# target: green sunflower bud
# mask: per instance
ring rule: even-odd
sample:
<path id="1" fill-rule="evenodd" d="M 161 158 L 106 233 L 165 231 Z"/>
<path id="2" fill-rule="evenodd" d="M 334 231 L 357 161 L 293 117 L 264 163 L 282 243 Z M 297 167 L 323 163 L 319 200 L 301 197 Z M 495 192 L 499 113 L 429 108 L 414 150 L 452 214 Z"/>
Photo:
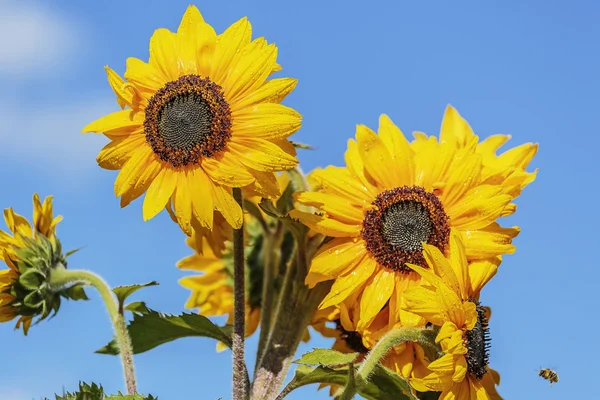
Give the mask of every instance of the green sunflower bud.
<path id="1" fill-rule="evenodd" d="M 53 287 L 50 283 L 50 276 L 55 268 L 66 268 L 67 263 L 66 257 L 62 252 L 62 247 L 57 237 L 50 239 L 39 233 L 35 238 L 21 237 L 25 245 L 14 249 L 15 258 L 10 258 L 9 262 L 15 267 L 17 274 L 12 285 L 5 289 L 4 293 L 10 294 L 13 299 L 8 305 L 12 307 L 15 314 L 28 318 L 38 317 L 37 323 L 58 312 L 61 302 L 61 297 L 77 300 L 87 298 L 80 285 L 65 287 Z"/>

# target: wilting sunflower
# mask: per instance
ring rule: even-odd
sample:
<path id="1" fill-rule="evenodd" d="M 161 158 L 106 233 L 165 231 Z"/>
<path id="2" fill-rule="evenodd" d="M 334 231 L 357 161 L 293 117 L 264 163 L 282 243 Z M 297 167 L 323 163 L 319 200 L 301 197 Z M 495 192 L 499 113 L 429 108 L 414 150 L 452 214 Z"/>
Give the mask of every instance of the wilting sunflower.
<path id="1" fill-rule="evenodd" d="M 408 264 L 430 284 L 411 288 L 405 292 L 402 308 L 425 318 L 433 324 L 441 327 L 436 339 L 445 354 L 428 365 L 431 373 L 424 377 L 411 379 L 411 386 L 420 391 L 441 391 L 440 400 L 501 399 L 494 386 L 499 383 L 499 374 L 488 368 L 489 348 L 490 341 L 488 327 L 489 315 L 478 300 L 480 291 L 485 284 L 494 274 L 496 266 L 490 262 L 487 268 L 472 269 L 467 260 L 464 246 L 459 235 L 453 232 L 450 241 L 450 257 L 446 258 L 436 246 L 425 244 L 423 253 L 430 269 L 413 264 Z"/>
<path id="2" fill-rule="evenodd" d="M 448 106 L 442 124 L 440 138 L 419 136 L 411 144 L 387 116 L 381 115 L 378 135 L 365 126 L 357 126 L 356 141 L 349 139 L 345 168 L 331 166 L 313 171 L 309 177 L 321 190 L 297 194 L 297 201 L 318 211 L 315 215 L 295 210 L 289 214 L 323 235 L 333 237 L 313 259 L 306 282 L 311 287 L 322 281 L 335 280 L 330 292 L 319 306 L 324 308 L 341 303 L 355 293 L 360 293 L 360 318 L 357 322 L 358 331 L 365 329 L 387 303 L 391 309 L 393 318 L 399 318 L 399 306 L 403 290 L 419 283 L 420 278 L 406 263 L 427 267 L 422 251 L 422 241 L 443 250 L 447 249 L 451 227 L 463 237 L 469 261 L 475 261 L 491 259 L 515 251 L 511 241 L 518 233 L 518 228 L 502 228 L 495 222 L 499 217 L 512 214 L 515 210 L 511 202 L 517 194 L 513 182 L 508 179 L 496 179 L 485 174 L 484 158 L 477 150 L 478 140 L 465 120 L 460 117 L 455 109 Z M 495 177 L 502 175 L 503 167 L 507 176 L 525 168 L 528 162 L 522 160 L 516 165 L 494 164 Z M 519 181 L 520 187 L 529 182 Z"/>
<path id="3" fill-rule="evenodd" d="M 233 284 L 233 269 L 231 257 L 231 241 L 224 242 L 225 249 L 223 254 L 215 253 L 207 238 L 196 234 L 195 230 L 191 237 L 186 238 L 186 243 L 194 250 L 194 254 L 179 261 L 177 267 L 183 270 L 191 270 L 201 272 L 201 274 L 182 278 L 179 282 L 182 286 L 193 291 L 184 307 L 198 310 L 201 315 L 208 316 L 228 315 L 227 323 L 232 325 L 234 307 Z M 245 328 L 246 336 L 252 335 L 256 330 L 260 321 L 260 297 L 262 271 L 248 271 L 250 276 L 246 299 L 246 321 Z M 219 350 L 224 349 L 223 344 L 216 346 Z M 258 272 L 261 276 L 256 277 Z"/>
<path id="4" fill-rule="evenodd" d="M 33 229 L 26 218 L 16 213 L 10 208 L 4 210 L 4 218 L 12 235 L 0 230 L 0 260 L 4 261 L 10 269 L 0 270 L 0 322 L 6 322 L 18 317 L 16 328 L 22 327 L 24 334 L 27 334 L 33 318 L 39 311 L 37 306 L 29 304 L 30 299 L 39 297 L 39 293 L 33 293 L 30 287 L 22 287 L 21 278 L 24 268 L 19 268 L 17 264 L 20 260 L 20 250 L 28 248 L 32 243 L 29 239 L 34 239 L 41 235 L 55 243 L 55 230 L 57 223 L 62 220 L 62 216 L 53 217 L 52 196 L 47 197 L 42 204 L 37 193 L 33 197 Z M 27 301 L 25 302 L 19 297 L 24 297 Z M 26 293 L 32 295 L 26 297 Z"/>
<path id="5" fill-rule="evenodd" d="M 277 196 L 278 188 L 274 172 L 293 168 L 298 164 L 294 147 L 286 138 L 301 128 L 301 117 L 295 110 L 279 104 L 295 87 L 296 79 L 284 78 L 266 80 L 272 73 L 281 69 L 277 62 L 277 47 L 260 38 L 251 41 L 251 25 L 245 17 L 219 35 L 204 20 L 196 7 L 189 6 L 176 33 L 159 28 L 150 39 L 150 55 L 148 64 L 136 58 L 128 58 L 124 79 L 106 66 L 109 82 L 123 110 L 112 113 L 86 126 L 83 132 L 103 132 L 111 141 L 97 157 L 100 167 L 120 171 L 115 182 L 115 195 L 121 197 L 121 207 L 125 206 L 145 192 L 143 215 L 145 220 L 152 218 L 168 205 L 172 206 L 179 225 L 190 236 L 192 227 L 213 229 L 213 210 L 217 210 L 232 227 L 239 228 L 242 222 L 242 210 L 232 197 L 231 188 L 244 187 L 265 197 Z"/>

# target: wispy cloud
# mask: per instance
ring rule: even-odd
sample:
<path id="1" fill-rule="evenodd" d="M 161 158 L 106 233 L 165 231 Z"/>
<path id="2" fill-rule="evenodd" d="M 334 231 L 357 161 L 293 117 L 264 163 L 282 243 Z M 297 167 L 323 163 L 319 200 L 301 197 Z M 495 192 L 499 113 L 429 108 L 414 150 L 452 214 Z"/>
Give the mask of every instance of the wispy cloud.
<path id="1" fill-rule="evenodd" d="M 31 109 L 11 106 L 8 102 L 4 105 L 0 97 L 0 148 L 4 159 L 12 159 L 15 166 L 25 166 L 35 164 L 47 165 L 54 169 L 59 169 L 61 173 L 71 175 L 79 175 L 97 167 L 95 159 L 98 152 L 109 141 L 104 136 L 92 134 L 80 134 L 82 128 L 92 121 L 118 109 L 113 99 L 102 96 L 90 101 L 82 101 L 76 104 L 48 105 L 42 107 L 38 106 Z"/>
<path id="2" fill-rule="evenodd" d="M 63 17 L 44 6 L 22 1 L 0 0 L 0 75 L 18 77 L 34 72 L 47 74 L 56 70 L 58 65 L 74 51 L 82 32 L 75 32 L 72 25 Z"/>

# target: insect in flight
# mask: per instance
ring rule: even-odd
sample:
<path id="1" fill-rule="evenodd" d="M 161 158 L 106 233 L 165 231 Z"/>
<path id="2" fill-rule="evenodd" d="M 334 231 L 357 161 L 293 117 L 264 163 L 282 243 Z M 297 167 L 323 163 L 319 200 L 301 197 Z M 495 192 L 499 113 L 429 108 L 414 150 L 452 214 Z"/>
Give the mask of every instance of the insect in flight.
<path id="1" fill-rule="evenodd" d="M 554 371 L 550 369 L 546 368 L 540 370 L 538 375 L 543 378 L 549 381 L 551 386 L 552 384 L 553 383 L 557 383 L 559 379 L 558 374 Z"/>

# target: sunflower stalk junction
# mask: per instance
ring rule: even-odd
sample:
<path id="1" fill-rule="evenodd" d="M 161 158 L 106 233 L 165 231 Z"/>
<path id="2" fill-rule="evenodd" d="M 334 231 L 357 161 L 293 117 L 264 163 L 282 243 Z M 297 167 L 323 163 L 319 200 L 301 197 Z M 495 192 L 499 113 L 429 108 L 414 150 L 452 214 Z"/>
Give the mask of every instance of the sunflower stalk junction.
<path id="1" fill-rule="evenodd" d="M 294 256 L 288 266 L 284 280 L 278 299 L 278 303 L 274 315 L 274 321 L 271 327 L 263 353 L 258 361 L 252 386 L 251 400 L 275 399 L 282 385 L 299 344 L 303 337 L 315 311 L 331 287 L 331 282 L 322 283 L 310 290 L 304 283 L 304 276 L 298 272 L 305 270 L 308 266 L 299 264 L 307 262 L 314 252 L 306 253 L 307 246 L 303 243 L 298 243 L 294 250 Z"/>
<path id="2" fill-rule="evenodd" d="M 64 266 L 60 265 L 52 269 L 49 280 L 50 285 L 59 289 L 74 283 L 82 283 L 94 287 L 100 294 L 104 302 L 114 328 L 116 338 L 119 348 L 126 386 L 128 395 L 133 395 L 137 392 L 131 341 L 123 315 L 119 311 L 117 303 L 109 286 L 101 277 L 89 271 L 83 270 L 67 270 Z"/>
<path id="3" fill-rule="evenodd" d="M 393 347 L 397 346 L 404 342 L 414 342 L 428 348 L 435 345 L 424 338 L 424 333 L 430 332 L 429 330 L 420 328 L 395 328 L 382 337 L 379 341 L 368 354 L 356 372 L 355 379 L 349 379 L 347 384 L 344 389 L 339 398 L 341 400 L 352 400 L 356 394 L 360 389 L 362 385 L 366 384 L 376 367 L 383 359 Z"/>
<path id="4" fill-rule="evenodd" d="M 233 363 L 233 400 L 246 400 L 248 394 L 247 379 L 247 371 L 245 363 L 244 347 L 245 331 L 245 266 L 244 243 L 244 228 L 242 219 L 242 226 L 238 229 L 234 229 L 233 234 L 234 281 L 234 325 L 232 345 Z M 241 189 L 237 188 L 233 188 L 233 197 L 243 211 L 243 202 Z"/>

